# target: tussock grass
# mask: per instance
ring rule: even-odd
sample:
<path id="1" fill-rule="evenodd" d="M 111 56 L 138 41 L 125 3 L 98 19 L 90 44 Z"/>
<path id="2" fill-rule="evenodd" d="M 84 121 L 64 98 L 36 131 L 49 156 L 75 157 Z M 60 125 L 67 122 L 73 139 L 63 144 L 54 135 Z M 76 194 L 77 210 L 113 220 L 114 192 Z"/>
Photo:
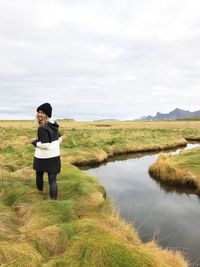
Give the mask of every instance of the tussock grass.
<path id="1" fill-rule="evenodd" d="M 2 204 L 4 203 L 0 203 L 0 240 L 3 241 L 8 241 L 15 240 L 17 235 L 19 234 L 19 231 L 17 230 L 15 225 L 19 224 L 18 223 L 18 221 L 14 212 L 8 207 L 4 205 Z"/>
<path id="2" fill-rule="evenodd" d="M 111 238 L 110 234 L 103 229 L 100 224 L 96 222 L 96 220 L 87 219 L 83 219 L 75 224 L 75 231 L 79 238 L 78 242 L 74 243 L 73 249 L 68 251 L 64 254 L 64 258 L 66 258 L 66 263 L 72 266 L 113 266 L 114 263 L 116 267 L 117 266 L 121 266 L 119 260 L 124 262 L 126 264 L 129 260 L 126 255 L 122 256 L 123 255 L 117 255 L 117 251 L 115 245 L 121 245 L 115 239 Z M 129 250 L 127 246 L 121 243 L 122 250 L 127 250 L 127 254 L 129 255 L 129 258 L 132 256 L 131 250 Z M 116 258 L 112 260 L 112 256 Z M 134 261 L 131 263 L 134 264 Z M 127 266 L 131 266 L 130 264 Z"/>
<path id="3" fill-rule="evenodd" d="M 154 266 L 158 266 L 158 267 L 162 266 L 162 267 L 166 266 L 170 266 L 175 267 L 180 265 L 181 266 L 186 267 L 188 266 L 188 262 L 186 260 L 180 252 L 175 250 L 173 252 L 167 249 L 162 249 L 153 241 L 151 241 L 146 244 L 141 246 L 140 249 L 141 249 L 143 253 L 147 253 L 151 256 L 153 253 L 155 256 L 155 265 L 152 265 L 152 267 Z"/>
<path id="4" fill-rule="evenodd" d="M 34 231 L 34 235 L 33 233 L 29 238 L 29 240 L 31 240 L 35 247 L 45 259 L 48 259 L 49 257 L 58 256 L 60 255 L 66 250 L 70 247 L 70 240 L 69 236 L 71 236 L 73 232 L 72 231 L 72 225 L 55 225 L 51 226 L 45 227 L 37 231 Z"/>
<path id="5" fill-rule="evenodd" d="M 194 148 L 194 149 L 182 152 L 178 155 L 167 155 L 161 154 L 158 159 L 149 169 L 149 173 L 155 178 L 165 183 L 177 185 L 181 185 L 193 189 L 193 191 L 199 194 L 200 190 L 200 168 L 199 164 L 200 150 L 199 148 Z"/>
<path id="6" fill-rule="evenodd" d="M 11 267 L 14 266 L 18 267 L 23 266 L 28 266 L 32 267 L 39 266 L 42 260 L 42 258 L 40 254 L 31 246 L 25 243 L 21 243 L 15 242 L 11 243 L 5 242 L 0 242 L 0 265 L 3 266 L 7 266 Z"/>
<path id="7" fill-rule="evenodd" d="M 55 201 L 45 200 L 47 201 L 42 201 L 38 202 L 38 201 L 32 205 L 24 206 L 25 205 L 18 206 L 18 211 L 21 216 L 21 218 L 23 221 L 23 227 L 21 227 L 21 231 L 22 231 L 28 235 L 32 232 L 45 227 L 70 221 L 74 216 L 75 218 L 75 209 L 74 202 L 71 200 Z"/>
<path id="8" fill-rule="evenodd" d="M 1 125 L 0 136 L 2 141 L 0 148 L 0 265 L 16 267 L 36 266 L 53 267 L 57 266 L 80 267 L 131 267 L 135 266 L 146 267 L 183 267 L 188 266 L 183 256 L 177 252 L 160 249 L 154 242 L 145 244 L 141 242 L 135 229 L 120 218 L 110 201 L 104 198 L 106 194 L 104 188 L 100 185 L 95 177 L 87 175 L 71 164 L 80 164 L 101 162 L 114 155 L 139 151 L 159 150 L 186 144 L 186 137 L 198 138 L 200 132 L 196 124 L 191 122 L 162 123 L 154 122 L 120 122 L 114 121 L 83 123 L 64 121 L 60 121 L 61 131 L 63 135 L 62 156 L 62 171 L 58 177 L 58 201 L 50 201 L 47 177 L 45 177 L 45 190 L 42 194 L 36 191 L 35 184 L 35 174 L 32 168 L 32 163 L 34 148 L 30 143 L 35 137 L 36 130 L 33 121 L 4 121 Z M 196 167 L 191 165 L 194 170 Z"/>
<path id="9" fill-rule="evenodd" d="M 65 259 L 57 257 L 56 257 L 54 258 L 53 258 L 49 261 L 47 263 L 43 264 L 43 267 L 64 267 L 66 266 L 66 262 Z M 70 267 L 70 265 L 68 266 Z"/>

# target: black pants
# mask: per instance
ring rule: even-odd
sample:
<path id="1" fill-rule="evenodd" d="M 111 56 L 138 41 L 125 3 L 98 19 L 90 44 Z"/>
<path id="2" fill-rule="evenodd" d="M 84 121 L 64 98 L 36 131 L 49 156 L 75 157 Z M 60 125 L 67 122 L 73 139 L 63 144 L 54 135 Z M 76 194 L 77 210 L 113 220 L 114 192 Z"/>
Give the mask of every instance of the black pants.
<path id="1" fill-rule="evenodd" d="M 54 174 L 48 173 L 48 179 L 50 187 L 50 198 L 53 199 L 57 199 L 57 187 L 56 178 L 56 174 Z M 36 182 L 37 188 L 39 191 L 43 191 L 43 186 L 44 182 L 43 179 L 44 171 L 36 171 Z"/>

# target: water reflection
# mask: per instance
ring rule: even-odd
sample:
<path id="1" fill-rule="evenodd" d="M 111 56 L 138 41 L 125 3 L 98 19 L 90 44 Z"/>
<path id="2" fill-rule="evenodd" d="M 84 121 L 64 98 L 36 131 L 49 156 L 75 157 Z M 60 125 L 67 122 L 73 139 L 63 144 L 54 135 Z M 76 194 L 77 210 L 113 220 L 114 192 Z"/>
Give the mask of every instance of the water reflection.
<path id="1" fill-rule="evenodd" d="M 148 241 L 154 239 L 158 241 L 161 246 L 181 249 L 186 255 L 193 262 L 194 266 L 200 266 L 199 254 L 200 240 L 200 233 L 199 229 L 200 213 L 199 198 L 194 191 L 183 188 L 171 186 L 159 183 L 150 177 L 148 170 L 149 166 L 155 162 L 159 153 L 140 153 L 123 156 L 119 156 L 105 164 L 86 171 L 88 173 L 97 176 L 106 190 L 108 198 L 112 199 L 119 209 L 120 213 L 125 219 L 136 227 L 143 241 Z M 198 145 L 190 144 L 186 149 L 190 149 Z M 180 149 L 179 150 L 169 153 L 179 153 Z"/>
<path id="2" fill-rule="evenodd" d="M 193 188 L 182 185 L 172 185 L 158 180 L 153 177 L 150 177 L 155 180 L 155 181 L 158 185 L 160 189 L 161 190 L 162 190 L 167 193 L 174 193 L 174 192 L 178 194 L 182 194 L 191 195 L 191 194 L 196 195 L 196 188 Z M 197 195 L 199 199 L 200 199 L 200 196 L 198 195 Z"/>

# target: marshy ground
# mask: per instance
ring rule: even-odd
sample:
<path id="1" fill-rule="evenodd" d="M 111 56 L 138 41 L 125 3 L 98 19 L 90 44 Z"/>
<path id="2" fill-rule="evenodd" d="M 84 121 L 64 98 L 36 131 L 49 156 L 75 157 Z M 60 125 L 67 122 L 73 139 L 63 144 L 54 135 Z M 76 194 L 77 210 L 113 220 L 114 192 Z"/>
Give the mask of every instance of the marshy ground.
<path id="1" fill-rule="evenodd" d="M 58 201 L 49 200 L 47 182 L 44 194 L 37 193 L 35 187 L 35 177 L 32 168 L 32 162 L 34 151 L 31 141 L 35 138 L 36 128 L 33 121 L 1 121 L 0 166 L 1 170 L 0 193 L 1 202 L 0 217 L 0 266 L 38 266 L 101 267 L 164 266 L 180 267 L 189 265 L 179 252 L 161 249 L 154 242 L 142 243 L 133 227 L 124 222 L 118 215 L 110 201 L 104 198 L 105 192 L 95 177 L 87 175 L 71 164 L 78 165 L 100 163 L 115 155 L 140 151 L 150 151 L 161 150 L 187 144 L 186 139 L 200 139 L 199 123 L 190 121 L 172 122 L 141 122 L 129 121 L 125 122 L 113 121 L 83 122 L 73 122 L 60 120 L 60 130 L 63 135 L 63 142 L 61 147 L 62 163 L 62 171 L 58 178 Z M 199 150 L 195 149 L 196 157 L 191 156 L 190 162 L 197 161 Z M 192 164 L 191 173 L 198 174 L 198 169 Z M 181 159 L 182 169 L 188 161 Z M 178 156 L 188 158 L 187 154 Z"/>

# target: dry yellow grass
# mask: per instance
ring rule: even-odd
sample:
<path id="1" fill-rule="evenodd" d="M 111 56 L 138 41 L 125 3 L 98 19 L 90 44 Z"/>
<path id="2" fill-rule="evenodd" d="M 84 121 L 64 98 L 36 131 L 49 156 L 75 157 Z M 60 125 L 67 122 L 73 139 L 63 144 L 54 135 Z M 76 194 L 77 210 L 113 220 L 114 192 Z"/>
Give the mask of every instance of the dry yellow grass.
<path id="1" fill-rule="evenodd" d="M 106 129 L 115 128 L 149 128 L 151 129 L 160 128 L 167 129 L 165 128 L 174 129 L 176 128 L 181 129 L 199 129 L 200 122 L 198 121 L 129 121 L 109 120 L 92 122 L 88 121 L 80 122 L 82 121 L 76 121 L 58 120 L 58 122 L 61 126 L 61 127 L 70 129 L 75 128 L 79 129 L 80 128 L 86 129 L 90 128 L 97 129 L 102 128 Z M 1 126 L 3 128 L 27 128 L 31 129 L 36 127 L 36 124 L 34 120 L 26 120 L 28 121 L 22 120 L 17 121 L 15 120 L 0 120 Z"/>
<path id="2" fill-rule="evenodd" d="M 170 266 L 171 267 L 175 267 L 179 266 L 188 267 L 188 263 L 187 261 L 179 251 L 173 251 L 173 252 L 167 249 L 162 249 L 153 241 L 146 243 L 139 248 L 151 255 L 152 253 L 154 254 L 156 258 L 156 262 L 154 266 L 151 267 L 166 267 Z"/>
<path id="3" fill-rule="evenodd" d="M 0 242 L 0 266 L 10 266 L 8 267 L 14 266 L 18 267 L 22 266 L 35 267 L 40 265 L 42 258 L 40 254 L 33 247 L 28 244 L 19 242 L 16 241 L 12 243 L 2 242 Z"/>
<path id="4" fill-rule="evenodd" d="M 185 168 L 181 168 L 181 166 L 178 166 L 176 160 L 175 162 L 173 157 L 174 156 L 161 154 L 158 159 L 154 164 L 149 167 L 149 173 L 155 178 L 162 182 L 174 185 L 180 185 L 192 188 L 198 193 L 200 190 L 200 181 L 199 177 L 187 169 L 186 165 Z"/>

